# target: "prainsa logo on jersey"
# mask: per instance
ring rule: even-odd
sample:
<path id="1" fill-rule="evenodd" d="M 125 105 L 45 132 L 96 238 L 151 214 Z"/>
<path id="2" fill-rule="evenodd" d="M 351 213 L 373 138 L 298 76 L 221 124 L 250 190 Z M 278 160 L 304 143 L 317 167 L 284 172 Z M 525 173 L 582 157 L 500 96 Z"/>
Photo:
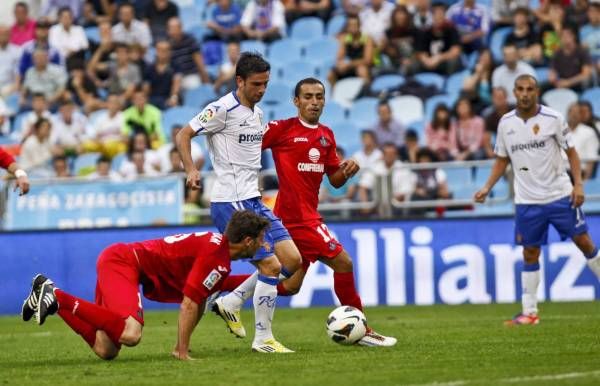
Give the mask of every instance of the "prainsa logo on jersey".
<path id="1" fill-rule="evenodd" d="M 263 133 L 253 133 L 251 134 L 239 134 L 238 143 L 250 143 L 261 142 L 263 137 Z"/>
<path id="2" fill-rule="evenodd" d="M 530 150 L 537 149 L 541 149 L 545 147 L 545 141 L 534 141 L 524 144 L 517 144 L 511 145 L 511 153 L 513 153 L 517 151 Z"/>
<path id="3" fill-rule="evenodd" d="M 222 277 L 222 275 L 215 269 L 213 269 L 205 279 L 203 282 L 203 284 L 207 289 L 212 290 L 216 284 Z"/>
<path id="4" fill-rule="evenodd" d="M 308 142 L 308 139 L 305 137 L 295 137 L 294 139 L 294 143 L 299 142 Z"/>
<path id="5" fill-rule="evenodd" d="M 320 158 L 320 154 L 319 150 L 315 148 L 311 148 L 309 151 L 308 156 L 311 162 L 316 163 L 318 162 Z"/>

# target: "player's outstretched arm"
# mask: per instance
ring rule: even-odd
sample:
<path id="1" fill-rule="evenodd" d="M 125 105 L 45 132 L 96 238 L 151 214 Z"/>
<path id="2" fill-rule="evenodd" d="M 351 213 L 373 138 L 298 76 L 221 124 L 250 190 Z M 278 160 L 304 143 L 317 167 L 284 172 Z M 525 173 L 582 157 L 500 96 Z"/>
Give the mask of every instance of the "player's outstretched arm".
<path id="1" fill-rule="evenodd" d="M 328 177 L 331 184 L 333 186 L 336 188 L 340 188 L 353 176 L 358 172 L 360 168 L 357 162 L 353 159 L 349 159 L 342 162 L 338 170 L 334 173 Z"/>
<path id="2" fill-rule="evenodd" d="M 503 176 L 508 165 L 510 161 L 508 157 L 503 157 L 497 156 L 489 177 L 487 181 L 481 189 L 475 193 L 474 198 L 475 202 L 481 203 L 485 202 L 487 196 L 493 187 L 499 179 Z"/>
<path id="3" fill-rule="evenodd" d="M 194 359 L 189 356 L 189 344 L 193 331 L 201 317 L 199 304 L 195 302 L 187 296 L 184 296 L 180 309 L 178 324 L 178 337 L 177 344 L 172 354 L 175 358 L 182 360 L 189 360 Z"/>
<path id="4" fill-rule="evenodd" d="M 20 189 L 20 195 L 26 194 L 29 190 L 29 182 L 28 177 L 25 171 L 17 164 L 12 156 L 5 151 L 0 148 L 0 167 L 5 168 L 9 172 L 13 174 L 16 178 L 16 185 L 15 190 Z"/>
<path id="5" fill-rule="evenodd" d="M 582 205 L 585 199 L 584 194 L 582 179 L 581 167 L 581 163 L 578 155 L 575 148 L 571 147 L 566 150 L 567 157 L 569 162 L 573 180 L 573 190 L 571 196 L 571 201 L 574 207 L 578 207 Z"/>
<path id="6" fill-rule="evenodd" d="M 192 139 L 196 134 L 192 127 L 188 124 L 176 134 L 176 145 L 179 152 L 187 175 L 186 184 L 189 188 L 196 189 L 200 189 L 200 172 L 194 165 L 191 152 L 191 143 Z"/>

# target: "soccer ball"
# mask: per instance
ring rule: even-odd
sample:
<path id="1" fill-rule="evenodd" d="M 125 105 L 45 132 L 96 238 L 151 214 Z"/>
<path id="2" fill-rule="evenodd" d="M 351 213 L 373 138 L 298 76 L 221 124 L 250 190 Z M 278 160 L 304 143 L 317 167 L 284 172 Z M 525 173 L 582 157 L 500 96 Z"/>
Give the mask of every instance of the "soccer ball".
<path id="1" fill-rule="evenodd" d="M 367 327 L 366 319 L 364 315 L 359 309 L 349 306 L 341 306 L 332 311 L 327 318 L 326 326 L 328 336 L 335 342 L 344 345 L 351 345 L 355 343 L 365 336 Z"/>

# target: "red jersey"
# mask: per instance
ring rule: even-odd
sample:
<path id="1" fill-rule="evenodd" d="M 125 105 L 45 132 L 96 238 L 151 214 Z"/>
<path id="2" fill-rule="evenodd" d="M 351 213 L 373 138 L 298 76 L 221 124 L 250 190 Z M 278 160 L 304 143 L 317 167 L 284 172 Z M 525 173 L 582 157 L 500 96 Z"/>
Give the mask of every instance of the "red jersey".
<path id="1" fill-rule="evenodd" d="M 319 190 L 324 174 L 331 175 L 339 169 L 340 162 L 336 153 L 336 144 L 333 131 L 326 126 L 319 124 L 311 128 L 296 117 L 288 119 L 269 122 L 265 131 L 262 144 L 263 149 L 271 149 L 276 168 L 279 181 L 279 191 L 274 209 L 274 213 L 282 219 L 284 223 L 293 224 L 322 218 L 317 210 Z"/>
<path id="2" fill-rule="evenodd" d="M 205 232 L 199 232 L 191 234 L 180 234 L 166 237 L 162 239 L 151 240 L 129 244 L 134 250 L 140 266 L 140 280 L 143 285 L 144 296 L 152 300 L 177 303 L 182 301 L 184 295 L 199 304 L 211 294 L 219 289 L 231 270 L 230 262 L 229 245 L 225 236 L 217 233 Z"/>
<path id="3" fill-rule="evenodd" d="M 0 149 L 0 167 L 6 169 L 15 161 L 13 157 L 11 155 L 1 148 Z"/>

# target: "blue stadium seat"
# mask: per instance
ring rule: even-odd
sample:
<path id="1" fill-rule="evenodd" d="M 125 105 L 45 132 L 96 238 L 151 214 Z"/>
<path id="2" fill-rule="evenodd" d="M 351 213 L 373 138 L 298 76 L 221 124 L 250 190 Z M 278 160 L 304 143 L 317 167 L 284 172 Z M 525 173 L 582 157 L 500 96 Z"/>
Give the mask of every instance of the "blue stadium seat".
<path id="1" fill-rule="evenodd" d="M 263 42 L 256 40 L 245 40 L 240 43 L 240 50 L 243 52 L 247 51 L 250 52 L 257 52 L 264 56 L 266 56 L 267 46 Z"/>
<path id="2" fill-rule="evenodd" d="M 198 42 L 202 42 L 204 38 L 204 37 L 208 35 L 210 31 L 205 27 L 202 25 L 194 25 L 189 29 L 188 33 L 192 35 Z"/>
<path id="3" fill-rule="evenodd" d="M 333 88 L 332 93 L 332 99 L 341 105 L 345 107 L 351 107 L 354 100 L 360 93 L 364 86 L 364 80 L 358 77 L 351 77 L 347 78 L 344 78 L 336 82 Z"/>
<path id="4" fill-rule="evenodd" d="M 199 86 L 199 87 L 185 91 L 184 96 L 184 106 L 188 106 L 195 109 L 199 111 L 208 103 L 217 99 L 218 98 L 212 86 L 208 84 L 203 84 Z"/>
<path id="5" fill-rule="evenodd" d="M 462 89 L 465 78 L 470 74 L 470 70 L 465 70 L 453 74 L 449 76 L 446 82 L 445 89 L 446 93 L 452 95 L 459 95 Z"/>
<path id="6" fill-rule="evenodd" d="M 337 146 L 342 147 L 345 151 L 348 157 L 355 153 L 356 151 L 360 150 L 361 146 L 360 130 L 354 125 L 348 121 L 344 121 L 332 125 L 329 127 L 333 130 L 336 140 Z"/>
<path id="7" fill-rule="evenodd" d="M 335 36 L 342 31 L 346 22 L 346 17 L 342 14 L 337 14 L 330 19 L 326 27 L 326 35 L 331 36 Z"/>
<path id="8" fill-rule="evenodd" d="M 295 61 L 287 64 L 281 68 L 281 80 L 292 87 L 295 87 L 295 84 L 300 80 L 309 77 L 313 77 L 317 76 L 317 68 L 319 67 L 314 64 L 301 60 L 299 61 Z"/>
<path id="9" fill-rule="evenodd" d="M 436 95 L 431 97 L 426 100 L 425 105 L 425 119 L 428 123 L 432 119 L 435 108 L 438 104 L 443 103 L 447 105 L 450 110 L 452 110 L 456 101 L 457 97 L 456 95 L 439 94 L 441 95 Z"/>
<path id="10" fill-rule="evenodd" d="M 99 43 L 100 41 L 100 37 L 99 28 L 97 27 L 88 27 L 84 29 L 87 39 L 91 42 Z"/>
<path id="11" fill-rule="evenodd" d="M 166 139 L 170 141 L 171 132 L 173 125 L 179 125 L 184 126 L 202 110 L 205 106 L 199 106 L 195 108 L 188 106 L 176 106 L 163 111 L 162 116 L 162 124 Z"/>
<path id="12" fill-rule="evenodd" d="M 567 112 L 569 107 L 578 100 L 578 96 L 576 92 L 570 89 L 562 88 L 548 90 L 544 93 L 541 98 L 543 104 L 561 113 L 565 117 L 567 116 Z"/>
<path id="13" fill-rule="evenodd" d="M 418 120 L 407 123 L 405 126 L 406 129 L 410 129 L 415 130 L 418 136 L 419 144 L 424 145 L 426 145 L 425 131 L 425 127 L 427 123 L 426 121 L 422 119 L 423 120 Z"/>
<path id="14" fill-rule="evenodd" d="M 349 120 L 354 124 L 362 129 L 366 129 L 372 127 L 377 123 L 378 117 L 377 112 L 377 108 L 379 101 L 377 98 L 369 97 L 364 97 L 356 100 L 353 104 L 351 109 L 349 109 Z"/>
<path id="15" fill-rule="evenodd" d="M 392 98 L 388 101 L 392 110 L 392 113 L 395 119 L 405 125 L 409 124 L 411 122 L 423 120 L 424 116 L 424 107 L 421 99 L 412 95 L 403 95 Z"/>
<path id="16" fill-rule="evenodd" d="M 387 75 L 382 75 L 375 78 L 372 83 L 370 88 L 372 92 L 376 93 L 380 93 L 386 91 L 393 90 L 399 87 L 405 83 L 405 79 L 403 76 L 394 74 L 389 74 Z"/>
<path id="17" fill-rule="evenodd" d="M 84 175 L 92 173 L 95 169 L 96 162 L 101 155 L 101 153 L 85 153 L 78 156 L 74 159 L 73 170 L 75 175 Z"/>
<path id="18" fill-rule="evenodd" d="M 297 116 L 297 110 L 295 106 L 291 103 L 285 103 L 277 105 L 265 105 L 261 103 L 260 107 L 263 111 L 265 115 L 265 121 L 278 120 L 285 119 Z"/>
<path id="19" fill-rule="evenodd" d="M 338 47 L 338 42 L 336 39 L 329 37 L 324 37 L 317 41 L 311 42 L 311 44 L 306 47 L 305 52 L 305 60 L 312 63 L 325 64 L 330 67 L 335 64 Z"/>
<path id="20" fill-rule="evenodd" d="M 11 137 L 19 139 L 21 138 L 21 132 L 23 119 L 28 115 L 28 112 L 24 112 L 17 114 L 14 118 L 11 128 Z"/>
<path id="21" fill-rule="evenodd" d="M 539 67 L 535 68 L 536 76 L 538 83 L 539 84 L 543 84 L 548 82 L 549 67 Z"/>
<path id="22" fill-rule="evenodd" d="M 301 60 L 301 55 L 302 49 L 300 45 L 295 41 L 291 39 L 282 39 L 274 42 L 270 44 L 268 51 L 268 58 L 270 62 L 275 63 L 283 63 L 281 64 L 289 63 L 295 61 Z"/>
<path id="23" fill-rule="evenodd" d="M 293 90 L 288 85 L 284 83 L 277 82 L 269 84 L 265 93 L 261 101 L 262 104 L 267 105 L 277 105 L 290 104 L 292 100 L 292 96 Z"/>
<path id="24" fill-rule="evenodd" d="M 121 165 L 127 158 L 127 154 L 125 153 L 120 153 L 113 157 L 111 164 L 111 169 L 117 171 L 120 169 Z"/>
<path id="25" fill-rule="evenodd" d="M 582 100 L 590 102 L 592 106 L 595 117 L 600 115 L 600 88 L 598 87 L 597 87 L 589 89 L 585 90 L 581 96 Z"/>
<path id="26" fill-rule="evenodd" d="M 325 106 L 320 120 L 323 124 L 328 125 L 332 125 L 346 120 L 346 109 L 334 101 L 329 101 Z"/>
<path id="27" fill-rule="evenodd" d="M 489 46 L 491 51 L 494 62 L 498 63 L 502 62 L 503 55 L 502 50 L 504 43 L 507 37 L 512 31 L 513 27 L 502 27 L 497 29 L 492 33 Z"/>
<path id="28" fill-rule="evenodd" d="M 101 118 L 109 110 L 105 109 L 100 109 L 102 110 L 97 110 L 89 114 L 88 119 L 88 121 L 91 126 L 95 126 L 99 118 Z"/>
<path id="29" fill-rule="evenodd" d="M 179 17 L 183 26 L 183 30 L 187 32 L 191 31 L 193 27 L 198 26 L 202 26 L 202 20 L 201 15 L 198 8 L 194 6 L 179 8 Z M 204 8 L 200 9 L 203 10 Z"/>
<path id="30" fill-rule="evenodd" d="M 315 17 L 303 17 L 298 19 L 292 24 L 290 38 L 297 40 L 304 42 L 317 41 L 323 37 L 325 28 L 322 19 Z"/>
<path id="31" fill-rule="evenodd" d="M 429 86 L 431 85 L 436 87 L 440 91 L 444 90 L 444 85 L 445 81 L 444 77 L 436 73 L 428 72 L 422 72 L 424 73 L 419 73 L 414 76 L 414 79 L 421 84 L 425 86 Z"/>
<path id="32" fill-rule="evenodd" d="M 4 101 L 9 111 L 10 116 L 11 115 L 17 113 L 19 110 L 19 101 L 20 95 L 17 91 L 13 93 L 6 96 Z"/>

